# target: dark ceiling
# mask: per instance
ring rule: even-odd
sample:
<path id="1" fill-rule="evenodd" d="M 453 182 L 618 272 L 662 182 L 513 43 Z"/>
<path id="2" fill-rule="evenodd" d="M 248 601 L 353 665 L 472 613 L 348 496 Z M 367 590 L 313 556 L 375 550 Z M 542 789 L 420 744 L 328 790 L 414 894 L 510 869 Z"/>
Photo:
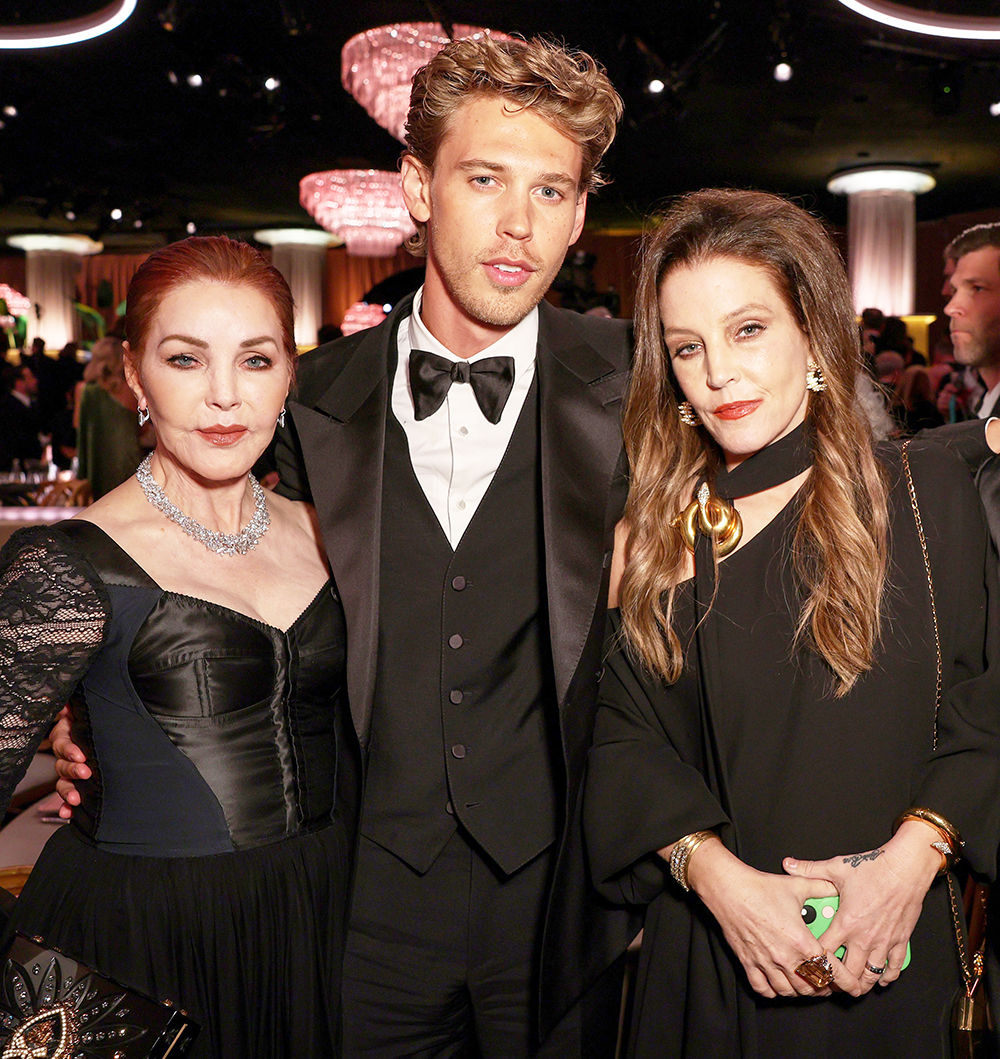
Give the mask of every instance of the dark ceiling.
<path id="1" fill-rule="evenodd" d="M 600 227 L 634 227 L 652 206 L 673 193 L 708 185 L 753 186 L 799 196 L 835 223 L 844 223 L 845 202 L 825 191 L 826 178 L 841 167 L 878 162 L 902 162 L 932 167 L 939 186 L 918 201 L 918 217 L 929 219 L 999 204 L 1000 121 L 988 108 L 1000 99 L 1000 45 L 940 40 L 882 28 L 831 0 L 444 0 L 435 3 L 404 0 L 143 0 L 125 26 L 88 43 L 45 50 L 0 53 L 0 106 L 17 108 L 0 129 L 0 231 L 79 231 L 122 245 L 137 236 L 179 237 L 190 220 L 202 231 L 252 232 L 256 227 L 311 223 L 298 204 L 298 178 L 314 170 L 355 166 L 392 168 L 401 146 L 353 101 L 340 84 L 340 49 L 351 34 L 400 20 L 452 20 L 527 35 L 546 33 L 591 52 L 603 63 L 626 101 L 626 120 L 605 165 L 614 182 L 591 204 L 590 220 Z M 108 0 L 26 0 L 0 5 L 0 20 L 10 23 L 66 18 L 102 7 Z M 1000 16 L 1000 0 L 916 0 L 940 10 Z M 791 80 L 778 84 L 771 73 L 783 50 L 794 70 Z M 652 75 L 669 86 L 657 97 L 644 90 Z M 281 81 L 273 92 L 263 87 L 269 76 Z M 186 83 L 190 73 L 203 77 L 199 88 Z M 124 211 L 120 222 L 109 219 L 115 207 Z"/>

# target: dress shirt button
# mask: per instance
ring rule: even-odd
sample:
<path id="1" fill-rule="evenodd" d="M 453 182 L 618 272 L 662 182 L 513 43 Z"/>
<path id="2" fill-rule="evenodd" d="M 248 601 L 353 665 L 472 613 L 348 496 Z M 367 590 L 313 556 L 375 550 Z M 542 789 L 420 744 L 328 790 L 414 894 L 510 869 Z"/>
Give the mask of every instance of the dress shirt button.
<path id="1" fill-rule="evenodd" d="M 448 639 L 449 646 L 453 649 L 458 649 L 463 646 L 464 641 L 462 636 L 458 634 L 454 634 Z"/>
<path id="2" fill-rule="evenodd" d="M 457 689 L 451 691 L 449 697 L 451 703 L 458 705 L 463 701 L 464 695 L 462 691 Z"/>
<path id="3" fill-rule="evenodd" d="M 451 583 L 453 589 L 457 591 L 461 591 L 465 589 L 467 585 L 467 581 L 463 576 L 459 575 L 459 576 L 454 577 Z"/>
<path id="4" fill-rule="evenodd" d="M 459 759 L 463 759 L 466 755 L 467 750 L 465 745 L 461 744 L 456 744 L 451 748 L 451 752 L 454 758 Z"/>
<path id="5" fill-rule="evenodd" d="M 467 426 L 461 426 L 458 430 L 458 434 L 463 437 L 468 435 L 469 432 Z"/>
<path id="6" fill-rule="evenodd" d="M 458 501 L 456 506 L 460 511 L 464 511 L 467 506 L 466 501 L 463 499 Z"/>

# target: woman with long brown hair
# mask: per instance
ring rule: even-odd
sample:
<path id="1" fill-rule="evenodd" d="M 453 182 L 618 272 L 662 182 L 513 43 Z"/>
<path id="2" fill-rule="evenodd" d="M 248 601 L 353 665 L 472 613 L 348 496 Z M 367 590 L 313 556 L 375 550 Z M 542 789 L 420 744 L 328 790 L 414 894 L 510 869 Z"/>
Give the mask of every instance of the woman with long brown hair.
<path id="1" fill-rule="evenodd" d="M 704 191 L 680 198 L 646 241 L 638 298 L 636 360 L 624 419 L 632 478 L 613 571 L 612 644 L 604 678 L 584 810 L 595 882 L 612 900 L 648 905 L 635 1005 L 631 1054 L 642 1057 L 829 1055 L 942 1056 L 948 1053 L 948 1014 L 962 978 L 946 871 L 960 856 L 984 876 L 995 871 L 1000 821 L 1000 729 L 997 616 L 988 614 L 995 575 L 979 500 L 964 469 L 929 442 L 875 445 L 854 394 L 861 353 L 847 279 L 837 252 L 816 219 L 784 199 L 754 192 Z"/>

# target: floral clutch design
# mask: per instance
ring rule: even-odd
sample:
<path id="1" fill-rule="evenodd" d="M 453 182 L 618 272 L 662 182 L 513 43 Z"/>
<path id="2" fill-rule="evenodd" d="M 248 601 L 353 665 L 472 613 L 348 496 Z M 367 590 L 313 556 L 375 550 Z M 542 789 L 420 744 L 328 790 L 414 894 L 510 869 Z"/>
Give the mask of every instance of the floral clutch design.
<path id="1" fill-rule="evenodd" d="M 0 1059 L 175 1059 L 186 1054 L 200 1027 L 169 1002 L 162 1004 L 119 984 L 54 949 L 45 948 L 41 938 L 30 939 L 18 934 L 8 949 L 0 975 Z"/>

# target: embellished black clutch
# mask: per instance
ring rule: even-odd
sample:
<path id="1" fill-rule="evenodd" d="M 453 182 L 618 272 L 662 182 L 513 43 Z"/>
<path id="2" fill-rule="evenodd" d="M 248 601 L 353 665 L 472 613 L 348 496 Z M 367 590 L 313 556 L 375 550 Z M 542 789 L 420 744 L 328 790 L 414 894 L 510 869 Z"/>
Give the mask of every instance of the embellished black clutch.
<path id="1" fill-rule="evenodd" d="M 30 939 L 18 933 L 6 952 L 0 977 L 0 1059 L 175 1059 L 186 1054 L 200 1028 L 186 1014 L 169 1003 L 160 1003 L 125 987 L 52 948 L 46 948 L 41 938 Z"/>

